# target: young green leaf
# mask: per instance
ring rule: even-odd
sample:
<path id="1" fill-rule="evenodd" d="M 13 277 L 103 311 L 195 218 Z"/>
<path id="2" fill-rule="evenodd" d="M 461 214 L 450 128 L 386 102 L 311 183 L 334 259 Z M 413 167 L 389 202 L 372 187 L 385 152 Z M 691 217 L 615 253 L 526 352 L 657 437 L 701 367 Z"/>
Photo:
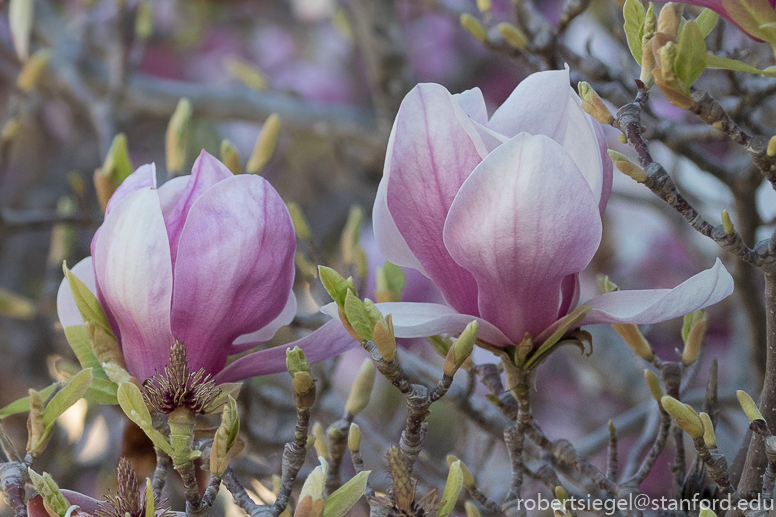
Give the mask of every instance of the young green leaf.
<path id="1" fill-rule="evenodd" d="M 357 474 L 328 497 L 325 501 L 323 517 L 343 517 L 358 501 L 365 493 L 368 477 L 371 471 L 363 471 Z"/>
<path id="2" fill-rule="evenodd" d="M 436 514 L 439 517 L 448 517 L 454 508 L 463 485 L 463 475 L 459 460 L 451 463 L 446 484 L 441 498 L 442 502 Z"/>
<path id="3" fill-rule="evenodd" d="M 63 264 L 63 270 L 68 283 L 69 288 L 75 300 L 84 322 L 92 322 L 97 324 L 116 338 L 111 329 L 107 318 L 99 302 L 95 296 L 84 283 Z"/>
<path id="4" fill-rule="evenodd" d="M 630 51 L 637 63 L 641 64 L 642 60 L 642 39 L 644 31 L 644 26 L 646 18 L 646 12 L 640 0 L 627 0 L 624 5 L 623 10 L 624 22 L 624 29 Z"/>
<path id="5" fill-rule="evenodd" d="M 173 456 L 173 448 L 167 438 L 154 428 L 151 416 L 139 388 L 134 384 L 129 381 L 118 386 L 117 397 L 119 404 L 126 415 L 145 432 L 147 436 L 151 439 L 155 446 L 162 450 L 170 456 Z"/>
<path id="6" fill-rule="evenodd" d="M 23 397 L 15 401 L 0 409 L 0 420 L 14 414 L 26 412 L 30 410 L 30 404 L 29 397 Z M 41 390 L 38 393 L 42 400 L 47 400 L 54 392 L 58 388 L 63 384 L 60 382 L 56 382 Z"/>
<path id="7" fill-rule="evenodd" d="M 376 322 L 371 317 L 364 303 L 353 294 L 352 291 L 348 291 L 345 299 L 344 312 L 348 321 L 356 332 L 364 339 L 371 340 L 373 337 L 373 330 Z"/>
<path id="8" fill-rule="evenodd" d="M 760 74 L 772 77 L 776 77 L 776 66 L 771 66 L 762 70 L 737 60 L 709 54 L 707 57 L 707 68 L 728 70 L 744 72 L 755 74 Z"/>
<path id="9" fill-rule="evenodd" d="M 687 88 L 691 87 L 707 66 L 706 47 L 703 34 L 697 24 L 693 21 L 688 21 L 684 25 L 679 38 L 675 63 L 675 72 L 677 76 Z"/>
<path id="10" fill-rule="evenodd" d="M 118 385 L 109 379 L 105 378 L 93 377 L 91 384 L 83 397 L 90 402 L 106 405 L 118 405 L 117 393 Z"/>
<path id="11" fill-rule="evenodd" d="M 695 20 L 695 21 L 704 37 L 708 36 L 715 27 L 719 19 L 719 15 L 715 12 L 708 8 L 703 10 L 699 16 Z"/>
<path id="12" fill-rule="evenodd" d="M 79 363 L 83 369 L 92 368 L 95 376 L 106 378 L 107 377 L 99 361 L 93 353 L 85 325 L 73 325 L 64 328 L 65 336 Z"/>
<path id="13" fill-rule="evenodd" d="M 333 269 L 319 265 L 318 269 L 320 278 L 323 285 L 326 290 L 339 307 L 344 308 L 346 296 L 348 291 L 348 284 L 346 280 Z"/>
<path id="14" fill-rule="evenodd" d="M 64 388 L 55 395 L 46 406 L 43 416 L 43 424 L 48 431 L 51 428 L 58 417 L 84 396 L 90 385 L 93 379 L 92 369 L 86 369 L 67 380 Z"/>

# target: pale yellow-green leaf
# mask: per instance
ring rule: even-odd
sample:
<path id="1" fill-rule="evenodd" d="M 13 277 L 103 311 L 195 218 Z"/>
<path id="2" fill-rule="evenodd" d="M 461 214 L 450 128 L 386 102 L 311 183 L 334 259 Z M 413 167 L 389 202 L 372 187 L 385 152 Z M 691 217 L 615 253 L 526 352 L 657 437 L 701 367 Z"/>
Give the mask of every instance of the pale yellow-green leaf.
<path id="1" fill-rule="evenodd" d="M 729 70 L 764 75 L 771 77 L 776 77 L 776 66 L 772 66 L 764 69 L 759 69 L 750 65 L 734 59 L 720 57 L 712 54 L 707 54 L 707 66 L 708 68 Z"/>
<path id="2" fill-rule="evenodd" d="M 627 0 L 623 7 L 624 29 L 630 51 L 637 63 L 641 64 L 642 60 L 642 40 L 646 16 L 646 12 L 640 0 Z"/>
<path id="3" fill-rule="evenodd" d="M 340 307 L 344 308 L 346 297 L 348 290 L 348 285 L 346 280 L 334 270 L 325 266 L 318 266 L 319 276 L 324 287 L 328 293 L 337 304 Z"/>
<path id="4" fill-rule="evenodd" d="M 371 471 L 363 471 L 357 474 L 328 497 L 325 501 L 324 512 L 323 517 L 343 517 L 358 501 L 365 493 L 368 477 Z"/>
<path id="5" fill-rule="evenodd" d="M 447 517 L 451 513 L 455 506 L 463 484 L 463 475 L 459 460 L 454 462 L 450 466 L 449 473 L 445 487 L 441 497 L 441 504 L 436 514 L 439 517 Z"/>
<path id="6" fill-rule="evenodd" d="M 82 368 L 92 368 L 95 376 L 106 378 L 107 377 L 100 363 L 92 351 L 91 344 L 88 338 L 87 330 L 85 325 L 73 325 L 64 328 L 64 333 L 67 341 L 77 358 Z"/>
<path id="7" fill-rule="evenodd" d="M 111 330 L 108 320 L 99 302 L 96 297 L 82 281 L 63 264 L 63 270 L 71 292 L 84 322 L 92 322 L 99 325 L 108 333 L 115 338 L 115 334 Z"/>
<path id="8" fill-rule="evenodd" d="M 106 378 L 93 377 L 91 384 L 83 397 L 90 402 L 107 405 L 118 405 L 117 392 L 118 384 Z"/>
<path id="9" fill-rule="evenodd" d="M 41 476 L 31 469 L 28 469 L 30 480 L 37 491 L 43 499 L 45 504 L 49 508 L 57 515 L 61 517 L 65 515 L 70 505 L 66 499 L 62 494 L 58 486 L 51 476 L 45 472 Z"/>
<path id="10" fill-rule="evenodd" d="M 129 381 L 118 386 L 117 397 L 119 404 L 126 415 L 136 424 L 141 428 L 152 441 L 156 447 L 162 450 L 169 455 L 173 457 L 173 448 L 167 438 L 154 428 L 151 416 L 139 388 L 134 384 Z"/>
<path id="11" fill-rule="evenodd" d="M 710 9 L 704 9 L 701 13 L 695 20 L 695 22 L 698 26 L 703 34 L 704 38 L 709 35 L 716 25 L 720 16 L 715 12 Z"/>
<path id="12" fill-rule="evenodd" d="M 697 24 L 693 21 L 688 21 L 684 25 L 679 38 L 675 63 L 674 62 L 676 75 L 687 88 L 691 87 L 697 79 L 706 68 L 707 59 L 706 56 L 706 47 L 703 34 Z"/>
<path id="13" fill-rule="evenodd" d="M 371 340 L 373 337 L 373 330 L 376 322 L 371 318 L 365 305 L 352 291 L 348 290 L 345 298 L 344 311 L 346 318 L 356 332 L 364 339 Z"/>
<path id="14" fill-rule="evenodd" d="M 0 420 L 8 416 L 29 411 L 30 405 L 29 397 L 22 397 L 0 409 Z M 56 389 L 63 384 L 59 382 L 56 382 L 38 392 L 39 395 L 42 400 L 46 400 L 53 394 Z"/>
<path id="15" fill-rule="evenodd" d="M 93 379 L 92 369 L 88 368 L 67 380 L 64 387 L 54 396 L 46 406 L 43 416 L 43 424 L 48 429 L 53 425 L 56 419 L 76 402 L 82 398 L 88 389 Z"/>

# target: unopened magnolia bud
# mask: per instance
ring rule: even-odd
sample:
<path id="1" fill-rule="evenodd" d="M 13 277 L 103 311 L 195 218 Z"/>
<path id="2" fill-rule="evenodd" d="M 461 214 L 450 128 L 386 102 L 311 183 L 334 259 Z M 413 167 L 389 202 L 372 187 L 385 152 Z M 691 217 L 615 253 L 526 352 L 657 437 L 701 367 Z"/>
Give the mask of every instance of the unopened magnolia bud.
<path id="1" fill-rule="evenodd" d="M 565 502 L 568 498 L 568 494 L 564 488 L 562 486 L 558 485 L 557 487 L 556 485 L 554 492 L 555 498 L 561 501 Z"/>
<path id="2" fill-rule="evenodd" d="M 644 375 L 648 385 L 649 390 L 654 399 L 660 404 L 662 398 L 664 394 L 661 387 L 660 382 L 657 376 L 649 369 L 644 369 Z"/>
<path id="3" fill-rule="evenodd" d="M 306 450 L 311 450 L 315 445 L 316 441 L 316 437 L 313 435 L 309 435 L 305 446 Z"/>
<path id="4" fill-rule="evenodd" d="M 617 332 L 634 352 L 637 355 L 647 361 L 653 361 L 654 353 L 651 347 L 638 328 L 636 324 L 611 324 L 612 328 Z"/>
<path id="5" fill-rule="evenodd" d="M 519 28 L 512 24 L 507 22 L 498 23 L 498 29 L 501 35 L 506 42 L 513 47 L 522 50 L 526 49 L 528 46 L 528 39 L 524 33 Z"/>
<path id="6" fill-rule="evenodd" d="M 682 356 L 682 362 L 686 367 L 692 364 L 698 359 L 704 336 L 708 326 L 706 314 L 704 310 L 700 310 L 685 316 L 685 324 L 682 332 L 682 336 L 685 344 Z"/>
<path id="7" fill-rule="evenodd" d="M 353 415 L 356 415 L 365 409 L 368 405 L 375 380 L 375 365 L 371 359 L 367 357 L 362 364 L 356 379 L 351 387 L 351 390 L 345 406 L 345 411 Z"/>
<path id="8" fill-rule="evenodd" d="M 722 220 L 723 228 L 726 234 L 727 235 L 731 235 L 735 232 L 735 228 L 730 216 L 727 210 L 723 210 L 722 215 Z"/>
<path id="9" fill-rule="evenodd" d="M 716 438 L 714 428 L 710 418 L 708 414 L 702 411 L 699 415 L 702 423 L 704 432 L 703 437 L 704 442 L 707 447 L 717 447 Z"/>
<path id="10" fill-rule="evenodd" d="M 475 487 L 475 481 L 472 475 L 464 463 L 461 461 L 460 463 L 461 471 L 463 478 L 463 486 L 469 489 Z M 446 460 L 449 468 L 455 461 L 460 461 L 456 456 L 452 455 L 447 455 Z"/>
<path id="11" fill-rule="evenodd" d="M 664 396 L 661 400 L 662 406 L 669 415 L 674 419 L 676 426 L 680 428 L 689 434 L 694 438 L 701 438 L 704 433 L 703 425 L 697 413 L 688 405 L 681 402 L 670 396 Z"/>
<path id="12" fill-rule="evenodd" d="M 640 183 L 647 181 L 647 174 L 642 168 L 632 163 L 629 159 L 619 152 L 609 149 L 607 152 L 618 170 Z"/>
<path id="13" fill-rule="evenodd" d="M 0 142 L 5 142 L 13 139 L 18 133 L 19 128 L 20 124 L 17 118 L 10 118 L 5 124 L 0 132 Z"/>
<path id="14" fill-rule="evenodd" d="M 466 327 L 450 348 L 446 356 L 443 371 L 446 376 L 452 377 L 455 373 L 472 353 L 476 339 L 479 326 L 478 321 L 472 321 Z"/>
<path id="15" fill-rule="evenodd" d="M 385 361 L 390 362 L 396 358 L 397 352 L 397 346 L 392 321 L 392 315 L 385 316 L 385 324 L 379 321 L 375 325 L 373 333 L 373 340 L 380 354 Z"/>
<path id="16" fill-rule="evenodd" d="M 655 85 L 654 71 L 658 66 L 656 53 L 657 41 L 653 38 L 649 39 L 643 38 L 642 52 L 640 80 L 644 83 L 646 89 L 649 90 Z"/>
<path id="17" fill-rule="evenodd" d="M 23 67 L 17 78 L 17 86 L 21 91 L 28 92 L 34 89 L 38 83 L 41 76 L 50 62 L 52 57 L 52 53 L 51 49 L 41 49 L 35 53 Z"/>
<path id="18" fill-rule="evenodd" d="M 467 500 L 464 504 L 465 513 L 467 517 L 481 517 L 481 514 L 479 510 L 473 502 Z"/>
<path id="19" fill-rule="evenodd" d="M 255 90 L 264 91 L 268 90 L 269 85 L 267 77 L 261 71 L 247 63 L 233 58 L 225 58 L 224 64 L 227 71 L 231 76 L 240 81 L 247 87 Z"/>
<path id="20" fill-rule="evenodd" d="M 654 5 L 652 2 L 649 2 L 647 10 L 645 15 L 644 28 L 644 32 L 642 42 L 644 43 L 654 37 L 654 35 L 657 30 L 657 18 Z"/>
<path id="21" fill-rule="evenodd" d="M 356 423 L 351 423 L 349 430 L 348 437 L 348 447 L 350 451 L 356 452 L 360 452 L 361 438 L 361 433 L 360 428 Z"/>
<path id="22" fill-rule="evenodd" d="M 583 81 L 578 83 L 579 94 L 582 101 L 581 106 L 587 113 L 599 122 L 606 125 L 610 125 L 614 122 L 614 117 L 598 95 L 589 83 Z"/>
<path id="23" fill-rule="evenodd" d="M 776 156 L 776 136 L 773 136 L 769 141 L 767 148 L 767 156 L 772 157 Z"/>
<path id="24" fill-rule="evenodd" d="M 479 20 L 470 14 L 464 12 L 460 17 L 460 24 L 477 39 L 482 42 L 487 41 L 487 32 Z"/>
<path id="25" fill-rule="evenodd" d="M 222 162 L 234 175 L 240 174 L 241 170 L 241 164 L 239 155 L 232 143 L 229 140 L 225 139 L 221 141 L 220 154 L 220 158 Z"/>
<path id="26" fill-rule="evenodd" d="M 173 174 L 181 172 L 186 162 L 188 144 L 189 130 L 193 111 L 191 103 L 188 98 L 181 98 L 169 122 L 166 134 L 165 142 L 166 162 L 168 173 Z"/>
<path id="27" fill-rule="evenodd" d="M 764 419 L 753 399 L 744 391 L 738 390 L 736 393 L 738 400 L 744 412 L 751 423 L 757 420 L 764 420 Z"/>
<path id="28" fill-rule="evenodd" d="M 269 161 L 274 153 L 277 144 L 281 122 L 279 115 L 274 113 L 267 118 L 257 139 L 252 153 L 246 167 L 246 172 L 253 174 L 258 174 Z"/>
<path id="29" fill-rule="evenodd" d="M 287 207 L 290 213 L 296 236 L 302 240 L 307 240 L 311 238 L 311 232 L 307 221 L 299 205 L 294 202 L 287 203 Z"/>
<path id="30" fill-rule="evenodd" d="M 490 11 L 492 6 L 491 5 L 491 0 L 476 0 L 476 4 L 478 8 L 479 11 L 483 13 Z"/>
<path id="31" fill-rule="evenodd" d="M 134 170 L 131 160 L 128 153 L 126 136 L 122 133 L 115 136 L 104 161 L 102 167 L 96 170 L 94 175 L 93 180 L 99 203 L 103 211 L 105 211 L 110 198 L 116 190 L 121 184 Z"/>
<path id="32" fill-rule="evenodd" d="M 34 13 L 34 0 L 10 0 L 8 13 L 11 35 L 15 50 L 19 60 L 23 62 L 27 60 L 29 54 L 30 38 L 33 23 Z"/>
<path id="33" fill-rule="evenodd" d="M 662 7 L 658 16 L 657 23 L 657 31 L 663 34 L 675 42 L 678 40 L 678 35 L 679 27 L 682 21 L 683 9 L 684 8 L 683 4 L 669 2 Z"/>
<path id="34" fill-rule="evenodd" d="M 286 351 L 286 363 L 287 369 L 292 379 L 292 383 L 294 390 L 294 402 L 297 407 L 304 408 L 308 408 L 312 406 L 315 400 L 315 381 L 312 375 L 309 365 L 303 352 L 299 347 L 295 347 Z"/>
<path id="35" fill-rule="evenodd" d="M 328 443 L 325 431 L 321 423 L 316 421 L 313 425 L 311 430 L 313 435 L 315 439 L 314 444 L 317 456 L 326 458 L 329 457 Z"/>
<path id="36" fill-rule="evenodd" d="M 703 507 L 700 511 L 698 517 L 717 517 L 717 514 L 709 508 L 707 507 Z"/>
<path id="37" fill-rule="evenodd" d="M 146 40 L 153 34 L 153 6 L 151 0 L 146 0 L 139 3 L 137 8 L 135 22 L 135 35 L 141 40 Z"/>

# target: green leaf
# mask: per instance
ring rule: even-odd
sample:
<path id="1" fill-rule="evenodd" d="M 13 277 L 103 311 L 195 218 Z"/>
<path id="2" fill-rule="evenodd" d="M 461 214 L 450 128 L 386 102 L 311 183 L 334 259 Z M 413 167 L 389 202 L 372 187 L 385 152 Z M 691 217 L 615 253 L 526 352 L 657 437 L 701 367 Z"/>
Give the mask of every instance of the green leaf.
<path id="1" fill-rule="evenodd" d="M 699 16 L 694 20 L 704 37 L 708 36 L 715 27 L 719 19 L 719 15 L 715 12 L 708 8 L 703 10 Z"/>
<path id="2" fill-rule="evenodd" d="M 324 507 L 323 517 L 343 517 L 358 501 L 365 493 L 368 477 L 371 471 L 363 471 L 357 474 L 333 493 L 325 500 Z"/>
<path id="3" fill-rule="evenodd" d="M 712 54 L 707 54 L 707 68 L 728 70 L 765 75 L 771 77 L 776 77 L 776 66 L 772 66 L 761 70 L 742 62 L 733 59 L 720 57 Z"/>
<path id="4" fill-rule="evenodd" d="M 43 416 L 43 423 L 47 431 L 51 428 L 58 417 L 79 400 L 83 397 L 92 381 L 93 377 L 91 368 L 84 370 L 67 380 L 64 387 L 55 395 L 46 406 Z"/>
<path id="5" fill-rule="evenodd" d="M 8 416 L 29 411 L 30 409 L 29 397 L 25 397 L 17 400 L 0 409 L 0 419 L 6 418 Z M 62 383 L 56 382 L 38 392 L 41 399 L 46 400 L 53 394 L 56 389 L 60 387 Z"/>
<path id="6" fill-rule="evenodd" d="M 693 21 L 688 21 L 684 26 L 679 38 L 675 63 L 675 71 L 676 75 L 688 89 L 690 88 L 701 74 L 706 68 L 707 60 L 706 47 L 703 34 L 697 24 Z"/>
<path id="7" fill-rule="evenodd" d="M 441 498 L 442 502 L 436 514 L 437 517 L 446 517 L 451 513 L 454 508 L 463 485 L 463 475 L 460 460 L 451 463 L 446 484 Z"/>
<path id="8" fill-rule="evenodd" d="M 85 325 L 74 325 L 72 326 L 64 327 L 65 336 L 83 369 L 92 368 L 95 376 L 107 378 L 107 376 L 98 360 L 92 351 L 91 343 L 89 339 Z"/>
<path id="9" fill-rule="evenodd" d="M 627 0 L 624 5 L 623 10 L 624 22 L 624 29 L 630 51 L 637 63 L 640 65 L 642 60 L 642 39 L 644 31 L 644 26 L 646 18 L 646 12 L 640 0 Z"/>
<path id="10" fill-rule="evenodd" d="M 31 469 L 28 469 L 29 476 L 32 483 L 35 488 L 44 500 L 45 505 L 49 507 L 55 514 L 61 517 L 65 515 L 70 505 L 61 492 L 58 486 L 51 476 L 46 472 L 41 476 Z"/>
<path id="11" fill-rule="evenodd" d="M 70 290 L 74 298 L 84 322 L 92 322 L 99 325 L 111 335 L 115 338 L 105 314 L 99 302 L 95 296 L 84 283 L 63 264 L 63 270 Z"/>
<path id="12" fill-rule="evenodd" d="M 331 297 L 338 305 L 340 307 L 344 308 L 345 300 L 348 290 L 348 285 L 346 280 L 341 275 L 331 268 L 318 265 L 319 276 L 324 287 Z"/>
<path id="13" fill-rule="evenodd" d="M 683 325 L 681 331 L 682 342 L 686 342 L 688 336 L 692 326 L 694 318 L 694 313 L 689 313 L 684 316 L 683 321 Z"/>
<path id="14" fill-rule="evenodd" d="M 350 291 L 348 291 L 345 300 L 344 312 L 347 319 L 353 328 L 363 339 L 372 340 L 375 321 L 371 318 L 368 310 L 364 303 L 355 295 Z"/>
<path id="15" fill-rule="evenodd" d="M 97 377 L 95 377 L 83 397 L 88 401 L 94 403 L 108 405 L 118 405 L 117 393 L 118 385 L 110 380 Z"/>
<path id="16" fill-rule="evenodd" d="M 173 456 L 173 449 L 168 439 L 153 427 L 152 419 L 139 388 L 134 384 L 130 382 L 120 384 L 117 391 L 117 396 L 118 402 L 125 414 L 136 424 L 141 428 L 152 441 L 156 447 L 162 450 L 170 456 Z"/>

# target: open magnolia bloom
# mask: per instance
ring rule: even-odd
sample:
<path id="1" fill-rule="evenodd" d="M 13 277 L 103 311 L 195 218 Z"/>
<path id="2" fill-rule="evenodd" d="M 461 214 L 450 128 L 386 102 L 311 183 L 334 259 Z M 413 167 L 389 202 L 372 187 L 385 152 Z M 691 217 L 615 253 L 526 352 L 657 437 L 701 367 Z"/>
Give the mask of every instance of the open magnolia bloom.
<path id="1" fill-rule="evenodd" d="M 266 180 L 257 175 L 234 175 L 220 161 L 203 151 L 195 162 L 191 175 L 173 178 L 157 189 L 154 164 L 142 166 L 124 181 L 109 201 L 104 222 L 92 240 L 92 254 L 71 270 L 96 297 L 119 344 L 129 373 L 144 381 L 169 364 L 171 348 L 177 340 L 184 345 L 191 372 L 203 369 L 219 383 L 285 371 L 286 346 L 263 350 L 243 357 L 226 367 L 228 357 L 271 339 L 279 327 L 290 323 L 296 312 L 296 301 L 292 291 L 296 242 L 291 218 L 281 198 Z M 290 346 L 301 347 L 310 362 L 332 357 L 353 344 L 333 321 Z M 66 280 L 60 286 L 57 301 L 59 318 L 64 328 L 85 324 Z"/>
<path id="2" fill-rule="evenodd" d="M 695 5 L 710 9 L 722 16 L 751 37 L 758 40 L 766 41 L 772 44 L 776 44 L 776 0 L 685 0 L 680 3 Z"/>
<path id="3" fill-rule="evenodd" d="M 602 130 L 580 107 L 580 99 L 569 85 L 568 70 L 536 73 L 525 79 L 489 119 L 481 92 L 477 88 L 453 96 L 440 84 L 417 85 L 403 100 L 391 133 L 384 170 L 373 212 L 374 232 L 382 253 L 392 263 L 417 269 L 434 282 L 449 305 L 404 302 L 376 304 L 383 315 L 391 314 L 396 337 L 415 337 L 459 333 L 475 318 L 479 323 L 478 342 L 498 347 L 528 343 L 536 350 L 552 335 L 556 338 L 570 328 L 593 323 L 652 323 L 682 316 L 722 300 L 733 291 L 732 279 L 720 262 L 673 289 L 614 292 L 597 296 L 579 305 L 579 275 L 597 251 L 602 236 L 602 215 L 611 190 L 612 170 Z M 323 310 L 334 317 L 338 309 L 332 304 Z"/>

